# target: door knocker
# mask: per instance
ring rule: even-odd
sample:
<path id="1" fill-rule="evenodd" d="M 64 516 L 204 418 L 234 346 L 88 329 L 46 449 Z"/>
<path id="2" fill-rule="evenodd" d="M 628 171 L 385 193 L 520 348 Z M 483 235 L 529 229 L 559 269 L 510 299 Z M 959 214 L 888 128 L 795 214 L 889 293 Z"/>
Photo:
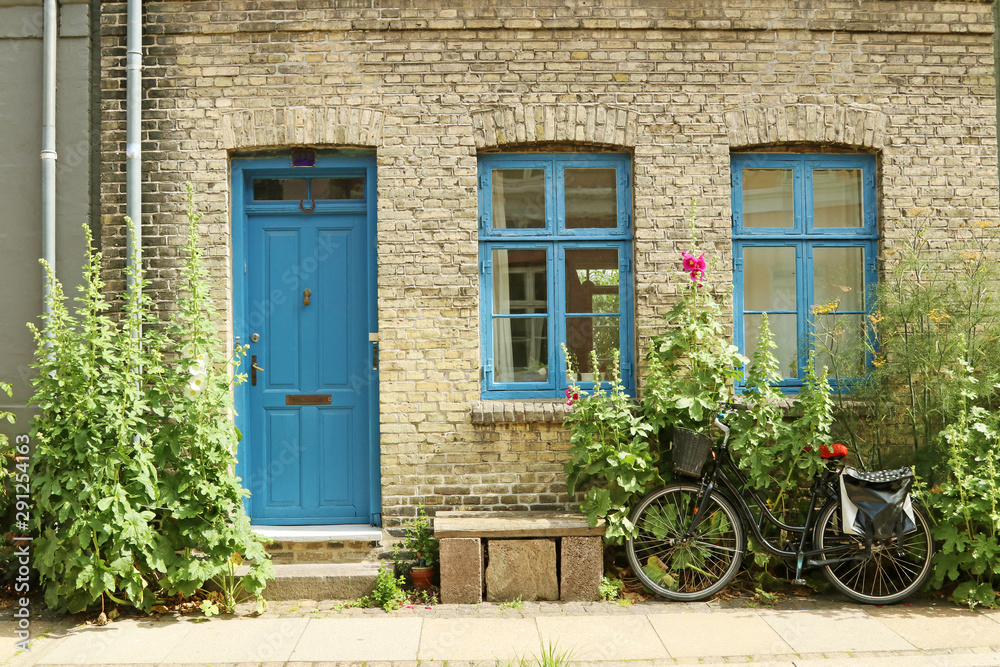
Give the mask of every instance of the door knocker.
<path id="1" fill-rule="evenodd" d="M 303 295 L 304 295 L 303 300 L 303 305 L 309 305 L 310 303 L 311 289 L 306 289 L 304 290 Z"/>

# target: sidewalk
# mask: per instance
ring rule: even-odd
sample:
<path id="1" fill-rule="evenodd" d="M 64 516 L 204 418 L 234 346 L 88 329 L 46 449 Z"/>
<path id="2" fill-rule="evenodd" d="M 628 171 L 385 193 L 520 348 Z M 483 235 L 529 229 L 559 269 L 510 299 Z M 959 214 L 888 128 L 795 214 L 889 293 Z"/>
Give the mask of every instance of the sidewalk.
<path id="1" fill-rule="evenodd" d="M 572 650 L 573 664 L 630 666 L 737 663 L 806 667 L 917 665 L 963 666 L 1000 665 L 1000 611 L 968 611 L 944 602 L 917 601 L 908 606 L 865 607 L 836 596 L 786 599 L 769 608 L 747 608 L 745 600 L 688 604 L 654 601 L 625 606 L 609 603 L 524 603 L 520 609 L 493 604 L 420 607 L 387 613 L 377 609 L 335 609 L 335 602 L 281 602 L 257 619 L 244 614 L 207 620 L 194 615 L 165 615 L 160 618 L 123 618 L 104 627 L 82 626 L 74 619 L 32 619 L 32 650 L 15 654 L 14 632 L 9 609 L 0 622 L 0 662 L 18 667 L 29 665 L 241 665 L 375 665 L 396 667 L 422 665 L 506 665 L 520 658 L 540 657 L 545 646 L 554 645 L 557 656 Z"/>

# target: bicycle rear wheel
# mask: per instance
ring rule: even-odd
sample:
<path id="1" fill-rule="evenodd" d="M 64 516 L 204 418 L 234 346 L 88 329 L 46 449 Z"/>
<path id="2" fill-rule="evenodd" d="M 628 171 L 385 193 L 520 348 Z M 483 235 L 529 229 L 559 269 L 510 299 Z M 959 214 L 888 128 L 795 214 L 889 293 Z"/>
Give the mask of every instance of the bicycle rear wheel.
<path id="1" fill-rule="evenodd" d="M 913 505 L 916 529 L 900 537 L 887 541 L 877 541 L 872 547 L 872 556 L 866 559 L 823 566 L 822 571 L 833 586 L 848 597 L 866 604 L 891 604 L 901 601 L 919 590 L 931 575 L 931 563 L 934 550 L 929 521 L 923 510 Z M 840 501 L 832 501 L 823 508 L 818 518 L 813 537 L 815 549 L 826 549 L 821 557 L 825 560 L 860 555 L 864 548 L 863 537 L 844 533 L 842 529 L 842 516 Z"/>
<path id="2" fill-rule="evenodd" d="M 635 508 L 630 518 L 637 530 L 637 537 L 626 541 L 626 551 L 632 570 L 649 590 L 664 598 L 679 601 L 693 601 L 708 598 L 723 589 L 737 575 L 745 549 L 745 532 L 742 521 L 730 502 L 716 490 L 710 494 L 704 516 L 691 535 L 687 534 L 701 501 L 700 487 L 694 484 L 673 483 L 651 493 Z"/>

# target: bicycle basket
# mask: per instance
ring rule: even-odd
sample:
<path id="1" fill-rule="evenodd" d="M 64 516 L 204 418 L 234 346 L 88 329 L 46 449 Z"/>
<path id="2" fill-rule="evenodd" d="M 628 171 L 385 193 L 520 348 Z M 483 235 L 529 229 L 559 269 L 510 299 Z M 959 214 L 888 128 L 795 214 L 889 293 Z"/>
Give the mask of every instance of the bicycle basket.
<path id="1" fill-rule="evenodd" d="M 677 474 L 693 477 L 700 477 L 703 466 L 708 458 L 712 443 L 711 439 L 704 435 L 685 428 L 675 427 L 673 435 L 673 471 Z"/>

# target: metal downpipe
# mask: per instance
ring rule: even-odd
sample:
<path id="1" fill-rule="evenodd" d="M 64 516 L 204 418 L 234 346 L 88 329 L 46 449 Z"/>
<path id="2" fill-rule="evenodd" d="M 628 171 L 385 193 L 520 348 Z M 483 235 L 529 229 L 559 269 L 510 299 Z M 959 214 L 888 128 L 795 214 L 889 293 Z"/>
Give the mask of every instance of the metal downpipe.
<path id="1" fill-rule="evenodd" d="M 56 104 L 57 72 L 56 64 L 58 33 L 58 0 L 44 0 L 43 9 L 43 65 L 42 88 L 42 131 L 41 170 L 42 200 L 41 204 L 42 224 L 42 257 L 54 272 L 56 265 L 56 117 Z M 47 277 L 43 275 L 43 312 L 47 315 L 51 313 L 49 301 L 49 287 Z"/>
<path id="2" fill-rule="evenodd" d="M 142 54 L 141 50 L 142 38 L 142 9 L 141 0 L 128 0 L 127 10 L 126 59 L 126 206 L 129 228 L 126 235 L 126 261 L 131 271 L 127 281 L 128 289 L 138 291 L 142 287 L 134 278 L 140 274 L 142 264 L 141 253 L 142 244 L 141 221 L 141 86 Z"/>

